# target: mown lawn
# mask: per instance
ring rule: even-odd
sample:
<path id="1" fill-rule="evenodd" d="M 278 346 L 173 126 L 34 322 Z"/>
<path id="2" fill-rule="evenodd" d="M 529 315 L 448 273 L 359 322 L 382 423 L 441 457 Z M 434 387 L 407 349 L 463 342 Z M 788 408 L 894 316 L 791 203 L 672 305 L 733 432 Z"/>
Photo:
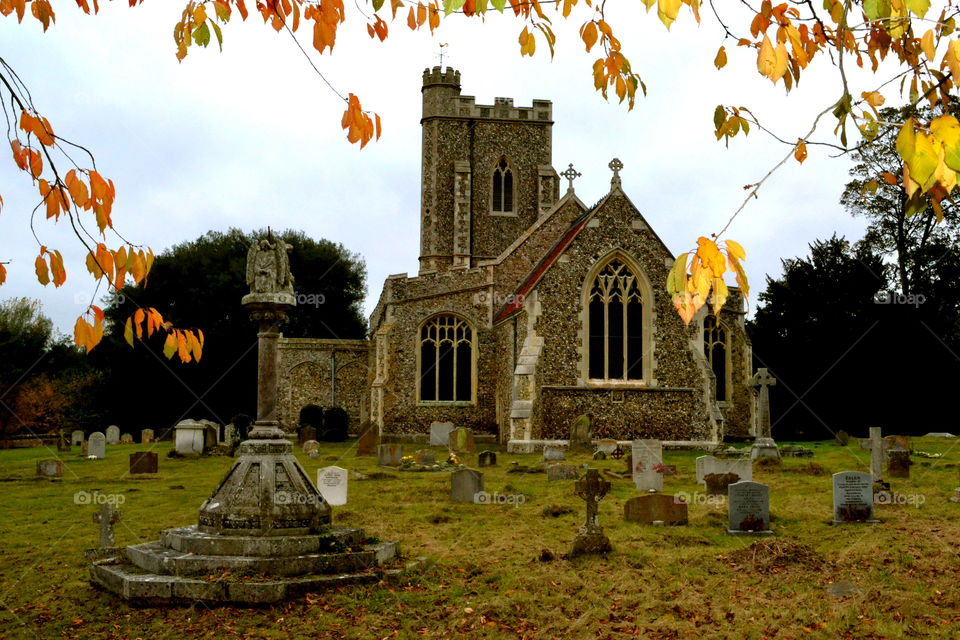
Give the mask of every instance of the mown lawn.
<path id="1" fill-rule="evenodd" d="M 957 483 L 960 442 L 922 438 L 913 440 L 913 449 L 944 455 L 938 460 L 915 456 L 911 479 L 894 482 L 892 488 L 913 504 L 877 507 L 882 524 L 831 527 L 831 472 L 869 469 L 869 451 L 809 442 L 825 475 L 813 475 L 808 460 L 786 459 L 781 469 L 755 468 L 754 480 L 770 484 L 774 537 L 760 542 L 726 535 L 726 504 L 696 499 L 695 452 L 665 452 L 665 464 L 677 466 L 679 475 L 665 478 L 665 491 L 694 495 L 689 527 L 648 528 L 623 521 L 623 503 L 637 493 L 629 481 L 617 481 L 600 506 L 600 519 L 616 550 L 608 557 L 563 558 L 584 516 L 584 503 L 573 494 L 572 481 L 548 482 L 544 474 L 508 474 L 509 462 L 534 465 L 539 457 L 498 454 L 498 467 L 485 470 L 486 491 L 526 497 L 522 505 L 475 505 L 450 503 L 447 473 L 390 472 L 367 480 L 350 480 L 348 505 L 334 508 L 335 522 L 366 528 L 368 535 L 400 540 L 406 559 L 427 555 L 436 564 L 400 584 L 342 588 L 281 606 L 256 608 L 186 606 L 152 609 L 136 609 L 90 586 L 83 550 L 97 546 L 96 506 L 74 504 L 77 491 L 122 496 L 122 522 L 115 527 L 118 546 L 157 540 L 162 529 L 195 522 L 198 508 L 233 462 L 231 458 L 167 459 L 170 444 L 110 446 L 105 461 L 88 461 L 67 453 L 63 482 L 35 479 L 36 460 L 57 455 L 46 449 L 0 451 L 0 486 L 5 492 L 0 531 L 0 638 L 380 638 L 391 637 L 552 638 L 943 638 L 960 636 L 960 505 L 947 501 Z M 367 474 L 376 473 L 375 459 L 354 457 L 355 442 L 322 445 L 320 460 L 298 455 L 313 479 L 319 467 L 334 464 Z M 153 447 L 160 455 L 160 480 L 134 480 L 127 477 L 128 453 Z M 826 589 L 839 580 L 853 583 L 859 592 L 842 599 L 829 596 Z M 587 454 L 572 457 L 569 462 L 622 471 L 623 461 L 594 462 Z M 543 515 L 545 505 L 569 506 L 575 512 L 555 517 Z M 554 561 L 540 561 L 545 548 L 557 554 Z"/>

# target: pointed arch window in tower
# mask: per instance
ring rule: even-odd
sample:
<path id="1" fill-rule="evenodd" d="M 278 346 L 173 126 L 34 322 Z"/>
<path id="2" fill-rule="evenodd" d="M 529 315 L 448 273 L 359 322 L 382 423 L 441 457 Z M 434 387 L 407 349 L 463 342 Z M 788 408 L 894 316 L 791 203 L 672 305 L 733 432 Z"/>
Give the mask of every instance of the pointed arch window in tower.
<path id="1" fill-rule="evenodd" d="M 493 172 L 492 185 L 492 211 L 499 213 L 512 213 L 514 209 L 513 172 L 508 164 L 505 155 L 501 157 Z"/>
<path id="2" fill-rule="evenodd" d="M 708 315 L 704 321 L 704 335 L 703 339 L 704 349 L 704 354 L 716 378 L 716 401 L 727 401 L 727 351 L 726 332 L 724 326 L 712 315 Z"/>
<path id="3" fill-rule="evenodd" d="M 599 380 L 643 380 L 643 302 L 637 279 L 624 262 L 614 259 L 603 268 L 594 280 L 588 295 L 589 378 Z"/>
<path id="4" fill-rule="evenodd" d="M 454 315 L 440 315 L 429 319 L 420 329 L 420 391 L 419 396 L 420 402 L 471 402 L 473 398 L 474 361 L 473 354 L 473 331 L 468 323 Z"/>

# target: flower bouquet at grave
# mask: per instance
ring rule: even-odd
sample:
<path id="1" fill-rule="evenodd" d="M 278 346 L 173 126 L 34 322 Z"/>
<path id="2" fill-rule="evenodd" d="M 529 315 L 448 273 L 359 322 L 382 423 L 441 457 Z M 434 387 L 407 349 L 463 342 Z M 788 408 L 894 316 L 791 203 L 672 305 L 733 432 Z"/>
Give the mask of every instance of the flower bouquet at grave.
<path id="1" fill-rule="evenodd" d="M 765 530 L 764 522 L 762 518 L 758 518 L 755 514 L 748 514 L 741 522 L 739 527 L 740 531 L 748 532 L 761 531 Z"/>
<path id="2" fill-rule="evenodd" d="M 414 457 L 410 455 L 401 457 L 400 468 L 407 470 L 414 466 Z"/>
<path id="3" fill-rule="evenodd" d="M 870 519 L 871 513 L 871 508 L 868 506 L 847 505 L 839 508 L 840 520 L 844 522 L 865 522 Z"/>

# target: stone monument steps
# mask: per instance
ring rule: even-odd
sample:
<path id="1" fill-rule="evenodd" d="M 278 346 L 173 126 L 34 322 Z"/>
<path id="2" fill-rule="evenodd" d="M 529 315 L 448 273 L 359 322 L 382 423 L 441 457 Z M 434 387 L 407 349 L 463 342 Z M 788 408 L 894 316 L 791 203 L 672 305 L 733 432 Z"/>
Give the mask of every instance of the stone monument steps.
<path id="1" fill-rule="evenodd" d="M 337 587 L 356 584 L 375 584 L 384 578 L 384 572 L 380 570 L 334 575 L 306 576 L 273 581 L 213 580 L 175 576 L 160 576 L 146 572 L 135 565 L 125 564 L 114 565 L 104 564 L 94 564 L 90 566 L 91 582 L 126 599 L 153 604 L 181 601 L 187 603 L 197 602 L 220 603 L 272 604 L 301 596 L 307 593 L 318 592 Z"/>
<path id="2" fill-rule="evenodd" d="M 333 526 L 319 534 L 282 536 L 235 536 L 211 534 L 199 531 L 196 525 L 185 527 L 169 529 L 161 533 L 160 544 L 169 549 L 180 552 L 214 556 L 249 556 L 253 557 L 276 556 L 294 556 L 307 554 L 328 552 L 340 545 L 351 548 L 361 547 L 365 538 L 363 529 Z"/>
<path id="3" fill-rule="evenodd" d="M 385 543 L 367 547 L 362 550 L 333 553 L 317 553 L 283 557 L 218 556 L 200 555 L 172 550 L 156 542 L 126 547 L 126 556 L 134 565 L 153 574 L 184 577 L 210 575 L 227 571 L 244 574 L 258 574 L 276 576 L 298 576 L 314 574 L 331 574 L 363 571 L 378 566 L 380 557 L 392 558 L 395 554 L 396 543 Z"/>

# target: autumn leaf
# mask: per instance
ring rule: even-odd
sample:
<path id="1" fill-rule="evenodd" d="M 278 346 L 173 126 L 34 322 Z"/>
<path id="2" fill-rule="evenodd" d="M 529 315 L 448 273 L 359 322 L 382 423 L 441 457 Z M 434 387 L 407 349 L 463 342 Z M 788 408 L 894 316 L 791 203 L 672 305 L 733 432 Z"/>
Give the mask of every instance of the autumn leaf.
<path id="1" fill-rule="evenodd" d="M 174 354 L 176 353 L 178 346 L 176 337 L 173 332 L 169 332 L 167 336 L 164 344 L 163 351 L 164 356 L 168 359 L 171 359 Z"/>
<path id="2" fill-rule="evenodd" d="M 132 318 L 127 318 L 125 325 L 124 334 L 124 338 L 129 345 L 132 346 L 134 345 L 133 335 L 134 335 L 132 323 Z"/>
<path id="3" fill-rule="evenodd" d="M 598 40 L 598 32 L 596 24 L 592 21 L 584 24 L 581 29 L 580 34 L 583 41 L 586 47 L 586 51 L 589 52 L 590 50 Z"/>
<path id="4" fill-rule="evenodd" d="M 35 271 L 38 281 L 45 286 L 50 282 L 47 263 L 43 256 L 43 249 L 41 255 L 36 258 L 35 263 Z"/>
<path id="5" fill-rule="evenodd" d="M 669 29 L 672 24 L 676 19 L 678 15 L 682 0 L 658 0 L 658 16 L 664 25 Z"/>
<path id="6" fill-rule="evenodd" d="M 721 46 L 715 58 L 714 63 L 718 70 L 723 68 L 727 63 L 727 57 L 724 46 Z"/>
<path id="7" fill-rule="evenodd" d="M 807 157 L 807 153 L 805 141 L 804 142 L 801 138 L 798 142 L 795 148 L 794 156 L 797 161 L 802 164 Z"/>

